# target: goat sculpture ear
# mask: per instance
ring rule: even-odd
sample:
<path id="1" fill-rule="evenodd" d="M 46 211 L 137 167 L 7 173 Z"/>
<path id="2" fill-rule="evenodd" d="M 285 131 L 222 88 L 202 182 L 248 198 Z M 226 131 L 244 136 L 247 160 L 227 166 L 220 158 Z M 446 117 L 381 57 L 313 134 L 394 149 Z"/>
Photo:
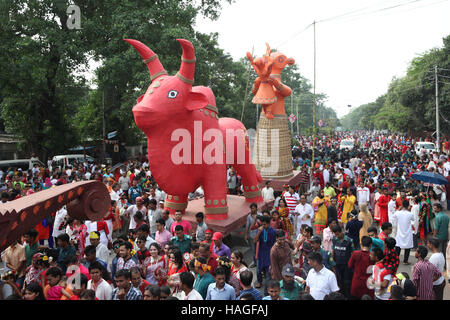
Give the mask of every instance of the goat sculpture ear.
<path id="1" fill-rule="evenodd" d="M 191 111 L 193 110 L 197 110 L 203 108 L 208 105 L 208 99 L 205 94 L 204 94 L 200 92 L 196 92 L 190 91 L 185 106 L 186 109 Z"/>

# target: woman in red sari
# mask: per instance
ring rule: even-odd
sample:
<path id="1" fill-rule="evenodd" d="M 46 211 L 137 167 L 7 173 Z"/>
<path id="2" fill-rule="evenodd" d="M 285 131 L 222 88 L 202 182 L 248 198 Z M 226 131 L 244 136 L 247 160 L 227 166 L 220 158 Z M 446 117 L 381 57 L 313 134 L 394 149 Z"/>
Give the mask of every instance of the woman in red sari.
<path id="1" fill-rule="evenodd" d="M 180 289 L 180 284 L 181 286 L 179 274 L 189 271 L 186 266 L 181 252 L 179 248 L 175 248 L 170 254 L 170 261 L 168 267 L 168 272 L 167 274 L 168 278 L 167 283 L 172 290 L 172 294 L 177 293 Z"/>
<path id="2" fill-rule="evenodd" d="M 388 215 L 388 204 L 390 200 L 390 196 L 388 194 L 388 190 L 384 188 L 383 188 L 382 192 L 384 193 L 379 197 L 377 204 L 378 203 L 380 210 L 380 226 L 385 222 L 389 222 Z"/>
<path id="3" fill-rule="evenodd" d="M 425 245 L 427 241 L 426 242 L 427 237 L 432 231 L 431 222 L 430 224 L 431 212 L 431 207 L 426 194 L 422 194 L 422 201 L 420 202 L 419 221 L 419 232 L 420 244 L 424 244 Z"/>
<path id="4" fill-rule="evenodd" d="M 288 232 L 290 238 L 291 237 L 292 238 L 293 233 L 294 229 L 290 219 L 289 218 L 289 208 L 288 208 L 285 200 L 280 198 L 279 202 L 279 206 L 275 208 L 278 213 L 286 231 Z"/>

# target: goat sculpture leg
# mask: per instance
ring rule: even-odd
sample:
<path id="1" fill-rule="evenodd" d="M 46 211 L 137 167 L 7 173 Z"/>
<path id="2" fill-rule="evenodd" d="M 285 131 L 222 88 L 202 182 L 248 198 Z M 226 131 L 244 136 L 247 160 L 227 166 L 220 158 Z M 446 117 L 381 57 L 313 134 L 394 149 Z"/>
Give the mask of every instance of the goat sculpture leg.
<path id="1" fill-rule="evenodd" d="M 236 170 L 238 174 L 242 177 L 242 183 L 244 191 L 244 195 L 247 202 L 254 202 L 258 203 L 263 201 L 260 188 L 258 186 L 261 181 L 262 183 L 262 178 L 255 168 L 254 164 L 238 164 L 233 166 Z"/>
<path id="2" fill-rule="evenodd" d="M 180 211 L 184 214 L 187 207 L 188 202 L 187 204 L 188 195 L 172 195 L 168 194 L 166 199 L 165 202 L 164 209 L 169 211 L 170 214 L 175 214 L 175 211 Z"/>
<path id="3" fill-rule="evenodd" d="M 205 198 L 205 214 L 208 219 L 221 220 L 226 219 L 228 215 L 227 194 L 226 167 L 225 165 L 209 169 L 204 181 L 203 186 Z"/>

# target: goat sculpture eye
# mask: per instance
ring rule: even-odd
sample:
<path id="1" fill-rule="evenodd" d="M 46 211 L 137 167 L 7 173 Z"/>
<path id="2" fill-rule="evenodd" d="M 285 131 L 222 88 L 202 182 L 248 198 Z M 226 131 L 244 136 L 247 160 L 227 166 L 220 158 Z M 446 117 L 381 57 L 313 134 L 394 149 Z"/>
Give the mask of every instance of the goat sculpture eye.
<path id="1" fill-rule="evenodd" d="M 177 97 L 178 93 L 176 90 L 172 90 L 168 92 L 168 98 L 173 99 L 175 99 Z"/>

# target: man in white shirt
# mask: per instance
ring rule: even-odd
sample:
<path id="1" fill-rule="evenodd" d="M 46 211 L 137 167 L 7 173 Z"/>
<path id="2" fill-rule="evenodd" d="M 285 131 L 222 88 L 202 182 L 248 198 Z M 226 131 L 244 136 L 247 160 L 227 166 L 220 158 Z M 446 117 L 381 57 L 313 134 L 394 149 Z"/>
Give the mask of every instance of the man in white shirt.
<path id="1" fill-rule="evenodd" d="M 265 186 L 261 191 L 263 199 L 266 202 L 268 202 L 272 200 L 275 200 L 274 194 L 274 190 L 271 186 L 270 188 L 270 181 L 266 181 Z"/>
<path id="2" fill-rule="evenodd" d="M 161 199 L 160 195 L 157 194 L 155 188 L 150 188 L 148 193 L 147 193 L 149 197 L 149 199 L 155 199 L 157 203 L 161 200 Z"/>
<path id="3" fill-rule="evenodd" d="M 443 294 L 445 285 L 445 279 L 443 275 L 445 264 L 445 259 L 443 253 L 439 249 L 440 244 L 438 239 L 434 238 L 429 238 L 427 244 L 428 248 L 432 253 L 429 259 L 429 263 L 430 262 L 438 268 L 441 273 L 441 277 L 433 282 L 433 290 L 435 294 L 435 300 L 443 300 Z"/>
<path id="4" fill-rule="evenodd" d="M 114 183 L 112 187 L 112 191 L 110 193 L 111 200 L 114 201 L 118 202 L 120 198 L 120 196 L 118 192 L 120 189 L 120 185 L 118 183 Z"/>
<path id="5" fill-rule="evenodd" d="M 313 252 L 308 255 L 308 264 L 312 267 L 309 271 L 305 282 L 306 286 L 305 291 L 311 295 L 315 300 L 323 300 L 326 295 L 335 292 L 339 291 L 335 274 L 324 266 L 322 262 L 322 255 L 318 252 Z"/>
<path id="6" fill-rule="evenodd" d="M 94 246 L 96 250 L 96 257 L 101 260 L 108 264 L 109 257 L 110 253 L 110 251 L 104 244 L 100 242 L 100 232 L 96 231 L 92 231 L 89 235 L 90 244 Z"/>
<path id="7" fill-rule="evenodd" d="M 330 173 L 328 169 L 328 165 L 325 165 L 325 169 L 324 167 L 322 174 L 323 174 L 324 181 L 324 185 L 326 185 L 329 181 L 330 183 Z"/>
<path id="8" fill-rule="evenodd" d="M 89 269 L 89 273 L 92 279 L 88 281 L 87 288 L 95 291 L 95 297 L 99 300 L 111 300 L 113 288 L 107 281 L 102 278 L 103 267 L 100 262 L 95 261 L 90 264 Z"/>
<path id="9" fill-rule="evenodd" d="M 420 196 L 416 196 L 413 200 L 413 206 L 412 204 L 411 213 L 412 211 L 414 217 L 414 221 L 412 222 L 413 234 L 413 240 L 414 248 L 417 248 L 419 223 L 420 204 L 421 198 Z"/>
<path id="10" fill-rule="evenodd" d="M 438 169 L 436 167 L 436 163 L 432 160 L 430 160 L 427 167 L 428 171 L 430 169 L 434 169 L 434 170 Z"/>
<path id="11" fill-rule="evenodd" d="M 126 214 L 130 220 L 129 229 L 135 229 L 136 227 L 136 223 L 134 219 L 134 215 L 135 215 L 137 211 L 141 211 L 144 217 L 145 216 L 147 215 L 147 208 L 143 205 L 143 201 L 142 197 L 137 197 L 136 200 L 136 204 L 134 205 L 129 206 L 126 211 Z"/>
<path id="12" fill-rule="evenodd" d="M 40 172 L 40 169 L 38 164 L 35 164 L 33 168 L 32 169 L 32 175 L 35 176 Z M 0 178 L 1 180 L 1 175 Z"/>
<path id="13" fill-rule="evenodd" d="M 396 245 L 396 253 L 400 256 L 401 249 L 405 250 L 404 260 L 404 264 L 411 264 L 408 262 L 410 251 L 410 249 L 414 247 L 413 240 L 412 222 L 414 222 L 414 214 L 408 210 L 409 204 L 409 200 L 404 200 L 400 209 L 394 213 L 394 221 L 396 220 L 397 224 Z"/>
<path id="14" fill-rule="evenodd" d="M 127 176 L 127 172 L 122 172 L 122 174 L 118 181 L 119 185 L 120 183 L 120 188 L 123 192 L 127 192 L 129 188 L 130 180 L 129 176 L 128 178 Z"/>
<path id="15" fill-rule="evenodd" d="M 160 201 L 163 200 L 161 201 L 165 201 L 167 196 L 167 195 L 163 190 L 158 187 L 157 186 L 155 193 L 156 191 L 156 194 L 160 197 Z"/>
<path id="16" fill-rule="evenodd" d="M 203 299 L 199 292 L 194 289 L 193 288 L 194 283 L 195 279 L 193 274 L 189 272 L 184 272 L 180 274 L 180 287 L 183 292 L 184 290 L 185 296 L 184 300 L 203 300 Z"/>
<path id="17" fill-rule="evenodd" d="M 363 182 L 361 181 L 357 189 L 357 197 L 358 205 L 361 206 L 361 204 L 365 203 L 368 204 L 370 203 L 370 191 L 368 187 L 365 187 Z"/>
<path id="18" fill-rule="evenodd" d="M 151 199 L 149 200 L 148 211 L 148 218 L 150 230 L 150 236 L 155 239 L 156 229 L 156 221 L 161 218 L 162 218 L 162 212 L 157 207 L 157 203 L 156 199 Z"/>
<path id="19" fill-rule="evenodd" d="M 64 225 L 65 218 L 67 215 L 66 205 L 65 207 L 64 205 L 61 209 L 56 212 L 55 217 L 53 228 L 52 236 L 56 239 L 59 235 L 64 234 L 66 229 Z"/>
<path id="20" fill-rule="evenodd" d="M 353 174 L 351 170 L 350 171 L 349 166 L 350 165 L 346 164 L 344 166 L 344 173 L 349 176 L 353 179 Z"/>
<path id="21" fill-rule="evenodd" d="M 312 227 L 312 221 L 314 218 L 314 210 L 312 206 L 310 204 L 306 203 L 306 198 L 303 194 L 300 198 L 300 203 L 296 206 L 295 211 L 297 215 L 296 232 L 296 237 L 299 234 L 301 225 L 303 224 L 307 224 L 307 225 Z"/>
<path id="22" fill-rule="evenodd" d="M 445 162 L 443 166 L 444 170 L 444 176 L 446 177 L 450 175 L 450 157 L 449 157 L 446 162 Z"/>

